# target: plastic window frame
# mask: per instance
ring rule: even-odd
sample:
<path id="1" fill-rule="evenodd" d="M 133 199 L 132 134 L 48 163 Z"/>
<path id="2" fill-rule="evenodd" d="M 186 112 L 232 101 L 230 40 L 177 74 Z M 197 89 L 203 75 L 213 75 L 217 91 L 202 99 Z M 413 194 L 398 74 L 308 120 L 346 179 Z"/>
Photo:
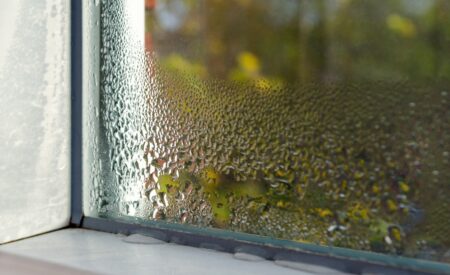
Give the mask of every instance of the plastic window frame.
<path id="1" fill-rule="evenodd" d="M 216 229 L 205 228 L 154 221 L 139 223 L 135 219 L 125 220 L 114 220 L 85 216 L 83 212 L 83 96 L 87 93 L 83 74 L 89 64 L 83 63 L 84 50 L 88 47 L 84 25 L 91 14 L 89 10 L 89 5 L 82 0 L 71 0 L 71 142 L 71 215 L 69 227 L 81 228 L 113 233 L 119 233 L 128 235 L 137 233 L 172 242 L 190 246 L 208 248 L 230 253 L 243 252 L 260 256 L 268 260 L 281 260 L 298 262 L 328 267 L 347 272 L 358 274 L 369 271 L 385 274 L 450 274 L 450 266 L 443 263 L 420 260 L 365 251 L 303 243 L 277 239 L 256 235 Z"/>

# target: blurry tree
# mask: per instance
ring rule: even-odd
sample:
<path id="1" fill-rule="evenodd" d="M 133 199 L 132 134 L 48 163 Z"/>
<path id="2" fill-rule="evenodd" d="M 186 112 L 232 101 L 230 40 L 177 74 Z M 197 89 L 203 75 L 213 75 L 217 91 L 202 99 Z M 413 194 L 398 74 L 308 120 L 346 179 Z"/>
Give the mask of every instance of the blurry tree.
<path id="1" fill-rule="evenodd" d="M 293 0 L 278 1 L 274 0 L 203 0 L 199 1 L 181 0 L 159 0 L 152 18 L 147 18 L 148 22 L 153 22 L 149 28 L 153 34 L 155 50 L 162 56 L 170 56 L 173 52 L 196 64 L 202 64 L 210 77 L 228 79 L 244 78 L 255 81 L 255 75 L 270 79 L 276 79 L 278 83 L 314 82 L 327 80 L 340 81 L 388 80 L 405 79 L 418 80 L 450 79 L 450 55 L 448 47 L 450 40 L 450 2 L 443 0 L 420 1 L 390 0 L 382 2 L 371 0 L 319 0 L 315 1 Z M 249 77 L 242 68 L 242 56 L 251 56 L 258 60 L 258 72 Z"/>

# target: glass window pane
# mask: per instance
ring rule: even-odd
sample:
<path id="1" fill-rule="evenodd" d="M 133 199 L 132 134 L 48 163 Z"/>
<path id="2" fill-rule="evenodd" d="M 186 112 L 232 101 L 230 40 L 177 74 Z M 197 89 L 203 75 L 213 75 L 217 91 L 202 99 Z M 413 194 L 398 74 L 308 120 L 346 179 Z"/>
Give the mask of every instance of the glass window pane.
<path id="1" fill-rule="evenodd" d="M 288 0 L 284 1 L 239 0 L 219 1 L 160 0 L 156 1 L 103 1 L 101 9 L 100 89 L 97 116 L 93 116 L 91 156 L 97 156 L 91 166 L 88 211 L 90 215 L 111 218 L 133 217 L 142 222 L 152 220 L 237 231 L 290 240 L 379 252 L 449 262 L 450 237 L 450 192 L 448 182 L 450 178 L 450 99 L 448 82 L 450 74 L 450 3 L 446 1 L 377 1 Z"/>

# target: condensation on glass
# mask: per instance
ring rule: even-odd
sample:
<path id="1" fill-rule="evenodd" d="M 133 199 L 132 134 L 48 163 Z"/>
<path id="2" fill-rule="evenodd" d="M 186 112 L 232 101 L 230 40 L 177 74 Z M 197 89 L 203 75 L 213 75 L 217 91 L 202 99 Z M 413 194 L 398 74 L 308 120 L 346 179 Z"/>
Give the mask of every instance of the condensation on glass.
<path id="1" fill-rule="evenodd" d="M 90 166 L 87 210 L 91 215 L 110 218 L 133 217 L 140 221 L 155 220 L 205 227 L 212 227 L 297 241 L 402 255 L 450 263 L 450 155 L 450 50 L 450 1 L 362 1 L 240 0 L 218 1 L 159 0 L 155 1 L 102 1 L 100 17 L 100 49 L 98 109 L 93 106 L 90 154 L 95 156 Z"/>
<path id="2" fill-rule="evenodd" d="M 0 0 L 0 108 L 1 112 L 0 123 L 0 244 L 68 226 L 70 217 L 70 182 L 69 178 L 70 156 L 70 106 L 69 71 L 70 41 L 69 37 L 70 19 L 69 2 L 62 0 L 28 1 L 22 0 L 14 1 Z"/>

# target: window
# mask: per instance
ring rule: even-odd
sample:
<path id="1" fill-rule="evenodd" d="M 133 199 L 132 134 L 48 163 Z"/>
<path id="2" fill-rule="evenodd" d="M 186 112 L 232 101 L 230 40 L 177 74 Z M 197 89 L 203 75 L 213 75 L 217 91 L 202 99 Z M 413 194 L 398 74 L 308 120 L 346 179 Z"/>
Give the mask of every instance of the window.
<path id="1" fill-rule="evenodd" d="M 353 257 L 368 257 L 375 261 L 379 254 L 356 252 L 367 251 L 408 257 L 402 264 L 415 267 L 424 263 L 413 258 L 446 263 L 450 262 L 450 219 L 449 194 L 450 110 L 449 99 L 450 53 L 447 46 L 450 40 L 450 3 L 446 1 L 361 1 L 301 0 L 269 1 L 253 0 L 207 1 L 171 0 L 145 1 L 117 1 L 90 3 L 88 49 L 84 55 L 89 64 L 86 105 L 84 210 L 87 216 L 109 220 L 203 232 L 208 235 L 255 241 L 260 236 L 271 237 L 263 242 L 282 247 L 307 247 L 313 251 L 327 251 L 326 247 L 352 248 Z"/>

